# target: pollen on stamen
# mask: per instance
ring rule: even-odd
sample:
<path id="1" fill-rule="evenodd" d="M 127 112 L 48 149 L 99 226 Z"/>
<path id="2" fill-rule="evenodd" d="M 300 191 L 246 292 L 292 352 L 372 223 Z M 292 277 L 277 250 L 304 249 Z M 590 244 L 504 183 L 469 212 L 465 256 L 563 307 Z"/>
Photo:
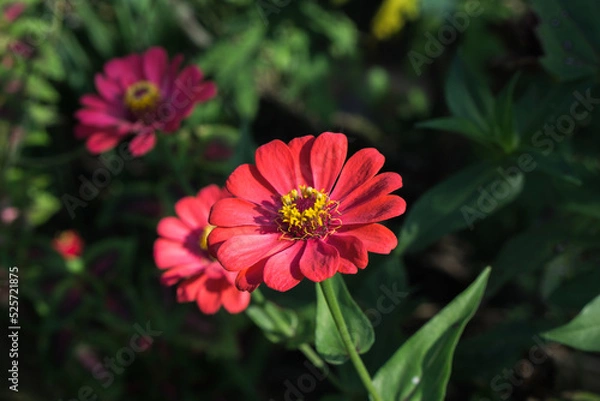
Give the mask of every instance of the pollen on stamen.
<path id="1" fill-rule="evenodd" d="M 329 199 L 328 195 L 323 190 L 319 191 L 309 186 L 300 185 L 299 190 L 293 189 L 281 198 L 281 205 L 277 222 L 280 231 L 283 233 L 282 238 L 292 240 L 314 238 L 323 238 L 332 233 L 341 226 L 341 220 L 339 219 L 338 202 Z"/>
<path id="2" fill-rule="evenodd" d="M 149 112 L 155 109 L 158 105 L 160 98 L 160 92 L 157 86 L 153 83 L 149 81 L 138 81 L 127 88 L 124 98 L 124 102 L 131 112 L 138 114 Z"/>

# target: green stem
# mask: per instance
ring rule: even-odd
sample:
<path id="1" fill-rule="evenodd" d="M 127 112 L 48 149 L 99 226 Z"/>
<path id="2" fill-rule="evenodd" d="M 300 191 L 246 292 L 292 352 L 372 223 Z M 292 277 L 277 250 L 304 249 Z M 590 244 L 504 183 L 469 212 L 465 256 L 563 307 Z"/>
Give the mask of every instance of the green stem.
<path id="1" fill-rule="evenodd" d="M 356 349 L 353 343 L 347 326 L 343 316 L 330 279 L 329 279 L 319 283 L 324 296 L 344 345 L 356 370 L 364 385 L 374 401 L 384 401 L 378 393 L 373 384 L 370 375 Z"/>
<path id="2" fill-rule="evenodd" d="M 195 195 L 196 193 L 189 182 L 187 181 L 179 164 L 173 155 L 169 140 L 167 140 L 171 138 L 165 138 L 165 145 L 161 146 L 163 152 L 168 160 L 179 183 L 184 191 L 189 195 Z"/>
<path id="3" fill-rule="evenodd" d="M 298 346 L 298 350 L 302 352 L 311 363 L 324 373 L 332 384 L 339 389 L 345 391 L 339 380 L 330 370 L 326 363 L 311 346 L 309 343 L 303 343 Z M 269 308 L 262 308 L 269 316 L 280 331 L 284 333 L 286 337 L 291 338 L 294 334 L 292 327 L 291 327 L 277 315 L 270 312 Z M 261 306 L 267 301 L 258 288 L 253 293 L 256 303 Z"/>

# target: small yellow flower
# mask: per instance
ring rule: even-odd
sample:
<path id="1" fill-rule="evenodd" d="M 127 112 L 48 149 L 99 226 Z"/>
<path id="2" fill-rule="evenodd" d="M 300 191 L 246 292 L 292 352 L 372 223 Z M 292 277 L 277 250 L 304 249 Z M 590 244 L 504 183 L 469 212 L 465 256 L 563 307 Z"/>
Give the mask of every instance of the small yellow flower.
<path id="1" fill-rule="evenodd" d="M 407 21 L 416 19 L 419 15 L 418 0 L 384 0 L 372 21 L 372 32 L 375 37 L 380 40 L 386 39 L 401 31 Z"/>

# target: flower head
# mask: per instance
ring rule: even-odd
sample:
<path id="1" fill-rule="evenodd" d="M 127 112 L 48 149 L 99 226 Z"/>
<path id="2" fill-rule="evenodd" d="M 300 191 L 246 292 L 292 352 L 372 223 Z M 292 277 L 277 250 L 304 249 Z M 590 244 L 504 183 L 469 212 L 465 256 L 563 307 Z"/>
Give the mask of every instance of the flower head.
<path id="1" fill-rule="evenodd" d="M 159 222 L 157 230 L 160 237 L 154 244 L 154 256 L 157 266 L 161 269 L 165 269 L 161 279 L 162 283 L 166 285 L 173 285 L 179 282 L 177 292 L 178 302 L 185 302 L 195 301 L 202 312 L 208 314 L 214 314 L 220 309 L 221 305 L 230 313 L 238 313 L 246 309 L 250 301 L 250 294 L 238 290 L 234 284 L 235 274 L 224 270 L 220 263 L 208 254 L 207 238 L 213 227 L 207 223 L 210 209 L 216 201 L 229 195 L 227 191 L 221 189 L 215 185 L 210 185 L 200 190 L 196 197 L 188 196 L 176 202 L 175 209 L 178 217 L 165 217 Z"/>
<path id="2" fill-rule="evenodd" d="M 23 2 L 12 2 L 4 6 L 2 15 L 4 19 L 9 22 L 13 22 L 18 19 L 21 15 L 27 8 L 27 4 Z"/>
<path id="3" fill-rule="evenodd" d="M 326 132 L 317 137 L 307 136 L 294 139 L 287 144 L 277 139 L 258 148 L 255 165 L 246 164 L 237 168 L 228 179 L 226 187 L 234 197 L 222 199 L 213 206 L 209 221 L 215 227 L 208 239 L 210 249 L 226 269 L 237 273 L 236 284 L 240 290 L 252 291 L 263 282 L 272 289 L 286 291 L 298 284 L 305 277 L 314 282 L 320 282 L 338 273 L 354 274 L 368 264 L 368 252 L 387 254 L 398 244 L 395 234 L 378 222 L 400 215 L 405 211 L 405 200 L 390 193 L 402 186 L 401 176 L 395 173 L 377 174 L 383 165 L 385 157 L 373 148 L 362 149 L 345 162 L 347 153 L 347 139 L 345 135 Z"/>
<path id="4" fill-rule="evenodd" d="M 164 48 L 154 47 L 141 54 L 134 54 L 109 61 L 104 68 L 104 73 L 95 75 L 95 84 L 99 95 L 89 94 L 82 96 L 80 102 L 84 107 L 75 114 L 81 123 L 76 127 L 75 135 L 81 139 L 86 139 L 86 144 L 89 151 L 96 154 L 112 149 L 123 139 L 131 135 L 135 136 L 128 146 L 133 156 L 143 155 L 153 148 L 156 140 L 155 131 L 174 132 L 179 128 L 181 121 L 191 113 L 196 103 L 205 102 L 216 95 L 216 87 L 213 82 L 203 81 L 202 73 L 197 66 L 189 66 L 178 72 L 184 57 L 178 55 L 169 63 L 168 56 Z"/>
<path id="5" fill-rule="evenodd" d="M 78 258 L 82 254 L 84 246 L 84 242 L 78 233 L 74 230 L 68 230 L 62 232 L 55 237 L 52 243 L 52 247 L 67 261 Z"/>

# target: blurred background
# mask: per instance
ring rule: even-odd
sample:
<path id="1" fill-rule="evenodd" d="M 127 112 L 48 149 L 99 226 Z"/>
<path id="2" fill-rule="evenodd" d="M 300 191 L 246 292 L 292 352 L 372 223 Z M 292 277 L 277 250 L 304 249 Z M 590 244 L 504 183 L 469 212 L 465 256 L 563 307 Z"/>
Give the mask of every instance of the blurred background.
<path id="1" fill-rule="evenodd" d="M 334 368 L 350 395 L 342 395 L 326 380 L 319 380 L 310 392 L 291 390 L 308 371 L 304 356 L 291 348 L 314 337 L 314 285 L 305 282 L 284 295 L 264 290 L 266 297 L 296 312 L 300 329 L 294 339 L 267 338 L 245 314 L 204 316 L 194 304 L 177 304 L 174 289 L 161 286 L 152 253 L 158 219 L 173 214 L 176 200 L 211 183 L 222 185 L 235 166 L 253 160 L 254 148 L 269 141 L 328 131 L 343 132 L 350 138 L 350 154 L 364 147 L 375 147 L 387 157 L 384 171 L 400 172 L 405 186 L 398 193 L 408 201 L 407 213 L 387 225 L 400 235 L 399 250 L 390 258 L 372 256 L 369 268 L 345 279 L 360 307 L 377 312 L 383 283 L 406 294 L 391 312 L 381 313 L 375 328 L 377 343 L 364 359 L 372 372 L 405 340 L 465 288 L 487 264 L 494 268 L 484 300 L 457 347 L 447 400 L 600 400 L 599 355 L 549 343 L 537 334 L 566 323 L 600 292 L 600 242 L 599 115 L 600 4 L 593 0 L 383 0 L 121 0 L 2 0 L 0 10 L 0 251 L 3 313 L 8 313 L 9 267 L 18 266 L 19 310 L 19 393 L 2 386 L 1 399 L 42 400 L 351 400 L 362 388 L 349 364 Z M 195 64 L 219 87 L 218 97 L 197 106 L 176 135 L 160 135 L 157 147 L 142 158 L 124 159 L 114 150 L 105 157 L 124 161 L 106 184 L 87 194 L 85 187 L 104 162 L 89 152 L 73 132 L 81 95 L 95 92 L 94 77 L 109 59 L 142 52 L 152 46 L 163 46 L 171 56 L 183 53 L 186 65 Z M 130 352 L 133 335 L 151 332 L 139 349 Z M 545 358 L 531 356 L 540 349 Z"/>

